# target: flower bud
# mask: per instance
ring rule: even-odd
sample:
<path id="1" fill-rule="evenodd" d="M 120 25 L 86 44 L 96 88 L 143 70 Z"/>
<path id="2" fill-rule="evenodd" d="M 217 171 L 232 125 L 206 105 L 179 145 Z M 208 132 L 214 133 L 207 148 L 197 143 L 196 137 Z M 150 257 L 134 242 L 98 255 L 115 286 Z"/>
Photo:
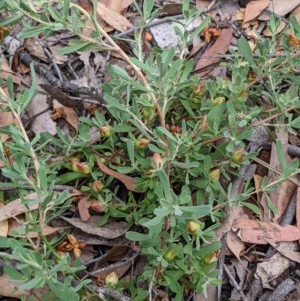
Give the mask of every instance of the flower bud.
<path id="1" fill-rule="evenodd" d="M 212 103 L 214 107 L 221 104 L 225 102 L 226 98 L 225 100 L 225 97 L 221 96 L 220 97 L 216 97 L 212 102 Z"/>
<path id="2" fill-rule="evenodd" d="M 141 149 L 146 149 L 150 143 L 150 140 L 145 138 L 140 138 L 142 139 L 138 139 L 135 144 L 136 148 Z"/>
<path id="3" fill-rule="evenodd" d="M 195 220 L 190 220 L 192 221 L 187 222 L 186 227 L 186 231 L 190 234 L 194 236 L 196 236 L 199 232 L 201 230 L 202 226 L 199 221 Z"/>
<path id="4" fill-rule="evenodd" d="M 94 192 L 98 192 L 102 191 L 103 187 L 104 187 L 103 183 L 99 180 L 95 180 L 92 185 L 92 189 Z"/>
<path id="5" fill-rule="evenodd" d="M 201 101 L 205 93 L 205 87 L 204 83 L 200 83 L 199 85 L 195 85 L 193 88 L 193 90 L 191 96 L 191 101 L 194 103 L 201 103 Z"/>
<path id="6" fill-rule="evenodd" d="M 100 213 L 105 212 L 106 208 L 106 205 L 102 203 L 97 200 L 93 200 L 95 201 L 92 201 L 90 207 L 93 211 L 100 212 Z"/>
<path id="7" fill-rule="evenodd" d="M 174 249 L 170 249 L 170 250 L 166 252 L 163 256 L 164 259 L 169 262 L 173 260 L 175 256 L 175 254 Z"/>
<path id="8" fill-rule="evenodd" d="M 242 149 L 235 151 L 231 157 L 232 162 L 236 163 L 234 164 L 239 164 L 243 161 L 244 155 L 244 150 Z"/>
<path id="9" fill-rule="evenodd" d="M 107 125 L 104 125 L 100 127 L 99 130 L 102 137 L 109 138 L 111 136 L 112 132 L 112 131 L 111 127 Z"/>
<path id="10" fill-rule="evenodd" d="M 118 284 L 118 279 L 119 281 L 117 273 L 114 271 L 110 273 L 105 277 L 105 283 L 110 286 L 114 286 Z"/>
<path id="11" fill-rule="evenodd" d="M 154 117 L 155 111 L 155 109 L 153 108 L 148 107 L 144 107 L 142 113 L 143 116 L 145 120 L 149 120 L 153 115 Z"/>
<path id="12" fill-rule="evenodd" d="M 79 172 L 86 175 L 90 173 L 90 169 L 87 163 L 85 162 L 80 162 L 78 158 L 72 158 L 71 160 L 70 158 L 71 167 L 74 172 Z"/>
<path id="13" fill-rule="evenodd" d="M 220 169 L 218 168 L 214 169 L 210 172 L 210 177 L 213 181 L 214 180 L 218 181 L 220 177 Z"/>
<path id="14" fill-rule="evenodd" d="M 163 160 L 160 154 L 158 153 L 154 153 L 152 157 L 152 161 L 153 161 L 151 165 L 153 168 L 157 169 L 161 169 L 163 166 Z"/>
<path id="15" fill-rule="evenodd" d="M 86 175 L 90 173 L 90 169 L 87 163 L 85 162 L 81 162 L 77 164 L 78 171 L 81 173 Z"/>

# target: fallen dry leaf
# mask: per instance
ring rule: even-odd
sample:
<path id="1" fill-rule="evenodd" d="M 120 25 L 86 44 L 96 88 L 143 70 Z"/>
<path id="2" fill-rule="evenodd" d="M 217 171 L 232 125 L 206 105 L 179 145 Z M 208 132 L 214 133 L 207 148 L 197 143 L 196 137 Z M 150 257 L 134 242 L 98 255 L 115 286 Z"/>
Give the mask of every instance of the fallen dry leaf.
<path id="1" fill-rule="evenodd" d="M 262 196 L 261 200 L 261 204 L 264 210 L 264 221 L 268 221 L 272 220 L 275 222 L 280 218 L 285 211 L 289 203 L 290 199 L 294 192 L 296 188 L 295 184 L 289 181 L 285 181 L 280 184 L 276 190 L 272 190 L 269 194 L 270 199 L 274 207 L 277 208 L 277 212 L 274 216 L 267 202 L 265 195 Z M 283 148 L 285 157 L 287 164 L 292 161 L 290 157 L 287 152 L 288 140 L 288 134 L 286 130 L 280 130 L 277 134 L 277 140 L 281 141 Z M 279 162 L 277 153 L 276 152 L 276 147 L 274 143 L 272 143 L 270 163 L 271 167 L 279 172 L 282 171 L 282 167 Z M 268 183 L 272 183 L 278 179 L 278 175 L 276 174 L 270 169 L 268 175 Z"/>
<path id="2" fill-rule="evenodd" d="M 268 7 L 268 10 L 279 16 L 283 16 L 287 14 L 293 10 L 295 8 L 300 5 L 300 0 L 291 0 L 287 1 L 277 0 L 272 0 Z M 271 14 L 264 12 L 257 18 L 260 20 L 269 20 L 271 15 Z"/>
<path id="3" fill-rule="evenodd" d="M 23 204 L 21 199 L 17 199 L 13 201 L 12 201 L 4 206 L 5 207 L 0 208 L 0 221 L 2 221 L 12 217 L 14 217 L 20 214 L 27 212 L 29 208 L 29 210 L 34 210 L 38 208 L 38 202 L 31 204 L 27 207 Z M 31 193 L 26 196 L 26 199 L 32 200 L 39 199 L 39 197 L 37 193 Z"/>
<path id="4" fill-rule="evenodd" d="M 99 167 L 102 172 L 111 176 L 119 180 L 125 185 L 128 190 L 133 191 L 137 191 L 137 186 L 134 181 L 134 178 L 131 177 L 126 175 L 120 174 L 120 173 L 109 168 L 98 159 L 100 158 L 97 158 L 97 163 Z"/>
<path id="5" fill-rule="evenodd" d="M 132 27 L 133 27 L 133 24 L 131 23 L 124 17 L 110 8 L 106 6 L 99 2 L 98 1 L 97 9 L 98 15 L 108 24 L 117 30 L 121 32 L 123 32 L 127 30 Z"/>
<path id="6" fill-rule="evenodd" d="M 274 255 L 267 261 L 260 263 L 257 264 L 257 268 L 256 275 L 261 281 L 264 288 L 273 289 L 271 285 L 270 286 L 270 281 L 275 279 L 283 273 L 289 266 L 289 260 L 277 252 L 275 255 Z"/>
<path id="7" fill-rule="evenodd" d="M 131 266 L 132 265 L 132 261 L 127 261 L 125 262 L 120 262 L 106 266 L 94 272 L 91 272 L 90 274 L 95 277 L 96 277 L 98 281 L 103 280 L 104 280 L 106 276 L 113 272 L 114 272 L 117 274 L 118 278 L 121 278 L 128 270 Z"/>
<path id="8" fill-rule="evenodd" d="M 231 230 L 227 234 L 227 245 L 230 250 L 239 261 L 240 259 L 240 255 L 242 251 L 243 249 L 244 251 L 244 244 L 241 240 L 236 233 Z"/>
<path id="9" fill-rule="evenodd" d="M 96 235 L 102 238 L 109 239 L 113 239 L 121 236 L 124 235 L 127 229 L 126 224 L 121 222 L 118 223 L 119 227 L 114 229 L 110 229 L 106 226 L 100 227 L 92 223 L 89 223 L 89 221 L 85 222 L 82 222 L 80 218 L 69 218 L 61 216 L 61 218 L 69 223 L 75 227 L 89 234 L 91 234 Z"/>
<path id="10" fill-rule="evenodd" d="M 0 68 L 1 72 L 0 73 L 0 78 L 5 80 L 9 77 L 12 77 L 13 82 L 19 86 L 21 85 L 21 80 L 19 76 L 15 75 L 15 74 L 11 69 L 9 66 L 8 62 L 5 56 L 3 55 L 2 54 L 0 61 Z"/>
<path id="11" fill-rule="evenodd" d="M 300 187 L 297 187 L 296 203 L 296 222 L 297 228 L 299 228 L 300 230 Z"/>
<path id="12" fill-rule="evenodd" d="M 244 218 L 240 219 L 236 219 L 233 223 L 233 227 L 241 230 L 239 234 L 242 241 L 250 243 L 261 244 L 268 244 L 269 241 L 276 242 L 286 242 L 295 241 L 300 239 L 300 229 L 294 226 L 289 225 L 281 226 L 275 223 L 271 222 L 263 222 Z"/>
<path id="13" fill-rule="evenodd" d="M 253 20 L 261 14 L 263 10 L 267 8 L 270 3 L 270 0 L 261 0 L 259 1 L 250 1 L 247 5 L 245 10 L 245 14 L 244 18 L 243 23 L 244 24 L 248 22 Z"/>
<path id="14" fill-rule="evenodd" d="M 38 135 L 39 134 L 43 132 L 47 132 L 52 135 L 56 135 L 56 122 L 53 121 L 50 116 L 50 110 L 46 110 L 50 107 L 49 106 L 47 102 L 47 95 L 40 93 L 38 93 L 32 100 L 29 105 L 28 109 L 28 113 L 29 117 L 34 117 L 31 128 L 34 133 Z M 40 115 L 41 112 L 45 112 L 41 114 Z"/>
<path id="15" fill-rule="evenodd" d="M 300 263 L 300 252 L 296 251 L 298 248 L 298 242 L 281 242 L 277 244 L 272 242 L 273 241 L 269 241 L 270 245 L 280 253 L 290 260 Z"/>
<path id="16" fill-rule="evenodd" d="M 32 38 L 27 38 L 29 39 L 25 39 L 24 46 L 28 51 L 31 55 L 37 58 L 46 63 L 49 63 L 49 59 L 46 55 L 44 50 L 42 46 L 36 39 Z"/>
<path id="17" fill-rule="evenodd" d="M 8 231 L 8 219 L 6 219 L 1 221 L 0 222 L 0 236 L 5 237 L 7 237 Z M 5 206 L 3 202 L 0 202 L 0 208 L 3 208 Z"/>
<path id="18" fill-rule="evenodd" d="M 219 37 L 217 38 L 215 42 L 208 50 L 204 52 L 203 56 L 200 58 L 195 67 L 196 71 L 203 68 L 219 62 L 221 58 L 217 57 L 216 56 L 216 55 L 227 52 L 232 38 L 232 32 L 233 32 L 232 28 L 228 28 L 222 30 Z M 203 71 L 197 74 L 200 76 L 204 76 L 207 75 L 210 71 L 209 70 L 207 71 Z"/>
<path id="19" fill-rule="evenodd" d="M 89 209 L 91 205 L 91 202 L 89 201 L 89 197 L 83 197 L 79 200 L 78 205 L 78 209 L 81 220 L 85 222 L 86 221 L 90 218 Z"/>
<path id="20" fill-rule="evenodd" d="M 4 207 L 0 208 L 0 221 L 2 221 L 9 218 L 14 217 L 18 215 L 24 213 L 29 211 L 27 210 L 34 210 L 38 208 L 40 199 L 39 195 L 36 193 L 32 193 L 27 195 L 22 199 L 31 200 L 37 200 L 37 202 L 28 205 L 27 207 L 23 205 L 22 200 L 21 198 L 12 201 L 4 206 Z M 68 199 L 69 198 L 82 194 L 81 193 L 77 191 L 73 193 L 69 193 Z"/>
<path id="21" fill-rule="evenodd" d="M 132 4 L 132 0 L 120 0 L 116 1 L 106 0 L 99 0 L 100 4 L 101 3 L 112 10 L 120 14 L 122 11 L 130 5 Z"/>
<path id="22" fill-rule="evenodd" d="M 2 274 L 4 275 L 0 276 L 0 296 L 5 297 L 16 298 L 18 299 L 22 297 L 28 296 L 28 297 L 32 296 L 32 293 L 30 291 L 20 290 L 18 288 L 22 283 L 20 284 L 16 282 L 8 276 L 6 274 Z M 39 300 L 33 296 L 33 300 Z"/>
<path id="23" fill-rule="evenodd" d="M 0 128 L 3 127 L 10 125 L 11 125 L 16 122 L 16 120 L 11 112 L 0 112 Z M 11 137 L 7 134 L 0 134 L 0 138 L 2 143 L 3 143 L 9 139 Z M 1 167 L 5 166 L 4 162 L 1 159 L 0 161 L 0 167 Z"/>
<path id="24" fill-rule="evenodd" d="M 105 264 L 109 262 L 114 262 L 121 261 L 126 255 L 131 248 L 129 246 L 123 245 L 124 246 L 121 245 L 117 246 L 113 246 L 105 255 L 101 257 L 101 260 L 97 263 L 97 267 L 103 266 Z"/>

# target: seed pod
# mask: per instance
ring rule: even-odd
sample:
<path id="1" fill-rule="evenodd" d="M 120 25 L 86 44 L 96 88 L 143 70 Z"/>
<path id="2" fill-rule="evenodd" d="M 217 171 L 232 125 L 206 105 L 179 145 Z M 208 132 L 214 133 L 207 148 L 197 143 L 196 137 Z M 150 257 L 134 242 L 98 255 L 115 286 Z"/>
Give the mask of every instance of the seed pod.
<path id="1" fill-rule="evenodd" d="M 105 277 L 105 283 L 110 286 L 114 286 L 118 284 L 118 279 L 119 281 L 117 273 L 114 271 L 110 273 Z"/>
<path id="2" fill-rule="evenodd" d="M 111 136 L 112 132 L 112 131 L 111 127 L 107 125 L 104 125 L 100 127 L 99 130 L 102 137 L 109 138 Z"/>
<path id="3" fill-rule="evenodd" d="M 103 187 L 104 187 L 103 183 L 99 180 L 95 180 L 92 185 L 92 190 L 96 192 L 98 192 L 102 191 Z"/>
<path id="4" fill-rule="evenodd" d="M 163 166 L 163 160 L 160 154 L 158 153 L 154 153 L 152 157 L 152 161 L 153 161 L 151 165 L 153 168 L 157 169 L 161 169 Z"/>
<path id="5" fill-rule="evenodd" d="M 234 162 L 234 163 L 239 165 L 243 160 L 244 156 L 244 150 L 242 149 L 235 151 L 231 157 L 232 162 Z"/>
<path id="6" fill-rule="evenodd" d="M 218 181 L 220 177 L 220 169 L 218 168 L 214 169 L 210 172 L 210 175 L 211 179 Z"/>
<path id="7" fill-rule="evenodd" d="M 199 221 L 195 220 L 190 220 L 192 221 L 187 222 L 186 227 L 186 231 L 193 236 L 196 236 L 199 232 L 203 226 L 201 225 Z"/>
<path id="8" fill-rule="evenodd" d="M 166 252 L 163 256 L 164 259 L 169 262 L 173 260 L 175 256 L 175 254 L 174 249 L 170 249 L 170 250 Z"/>
<path id="9" fill-rule="evenodd" d="M 216 98 L 212 101 L 212 103 L 214 107 L 221 104 L 225 102 L 226 99 L 224 98 L 226 97 L 220 96 Z"/>
<path id="10" fill-rule="evenodd" d="M 135 144 L 136 148 L 141 149 L 146 149 L 150 143 L 151 142 L 150 140 L 145 138 L 140 138 L 142 139 L 138 139 Z"/>

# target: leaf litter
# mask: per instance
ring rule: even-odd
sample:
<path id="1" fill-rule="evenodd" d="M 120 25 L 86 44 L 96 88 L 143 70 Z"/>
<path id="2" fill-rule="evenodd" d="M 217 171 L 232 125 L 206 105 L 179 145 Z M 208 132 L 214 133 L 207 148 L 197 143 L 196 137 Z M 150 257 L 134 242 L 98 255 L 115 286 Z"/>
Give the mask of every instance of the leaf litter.
<path id="1" fill-rule="evenodd" d="M 281 141 L 281 146 L 265 141 L 270 146 L 269 161 L 265 163 L 268 169 L 267 175 L 254 172 L 249 176 L 255 183 L 257 198 L 258 216 L 254 215 L 244 208 L 233 204 L 225 210 L 227 216 L 217 234 L 218 239 L 227 234 L 227 241 L 223 248 L 228 247 L 232 254 L 227 256 L 228 271 L 237 279 L 236 283 L 229 279 L 232 288 L 231 297 L 235 300 L 242 300 L 241 291 L 247 293 L 246 280 L 250 283 L 254 279 L 245 266 L 255 262 L 257 256 L 253 250 L 259 245 L 272 246 L 277 252 L 268 259 L 256 264 L 255 277 L 260 278 L 264 288 L 273 289 L 278 283 L 277 278 L 288 272 L 291 260 L 300 263 L 298 244 L 300 240 L 300 193 L 296 183 L 286 180 L 271 193 L 268 200 L 261 192 L 262 180 L 265 175 L 270 183 L 274 182 L 284 167 L 281 162 L 291 163 L 293 160 L 288 153 L 289 133 L 280 131 L 275 139 Z M 224 58 L 230 47 L 237 42 L 232 24 L 237 19 L 241 21 L 240 30 L 244 30 L 244 34 L 250 41 L 249 46 L 252 52 L 257 42 L 257 31 L 261 23 L 270 19 L 270 11 L 279 16 L 288 18 L 290 13 L 300 19 L 300 1 L 294 0 L 287 3 L 283 1 L 239 1 L 241 7 L 237 7 L 235 3 L 229 4 L 197 0 L 197 7 L 209 8 L 209 14 L 214 18 L 221 15 L 227 23 L 218 36 L 214 36 L 198 43 L 194 48 L 203 53 L 195 62 L 194 72 L 201 77 L 210 76 L 212 71 Z M 102 245 L 111 247 L 97 264 L 91 274 L 101 282 L 114 271 L 121 279 L 133 264 L 128 253 L 132 252 L 132 248 L 123 244 L 127 243 L 124 235 L 130 227 L 123 221 L 110 221 L 104 225 L 100 225 L 103 215 L 91 215 L 89 199 L 77 192 L 70 193 L 69 198 L 79 199 L 76 207 L 80 217 L 71 217 L 61 216 L 61 218 L 74 228 L 74 232 L 79 231 L 74 237 L 80 242 L 85 240 L 84 245 Z M 66 128 L 70 126 L 77 131 L 78 127 L 77 109 L 81 109 L 80 105 L 70 108 L 70 104 L 74 104 L 73 97 L 54 87 L 45 89 L 53 98 L 60 98 L 61 115 L 55 114 L 49 110 L 42 115 L 37 126 L 31 125 L 31 130 L 36 134 L 44 131 L 54 136 L 57 132 L 54 120 L 61 120 Z M 107 1 L 98 1 L 97 8 L 99 22 L 104 23 L 107 32 L 118 31 L 122 33 L 134 27 L 134 22 L 126 17 L 126 11 L 133 1 Z M 40 197 L 36 192 L 26 196 L 26 200 L 37 200 L 26 207 L 20 198 L 0 207 L 1 232 L 4 237 L 8 235 L 8 221 L 20 218 L 29 211 L 37 210 Z M 74 71 L 73 83 L 88 87 L 93 79 L 92 86 L 97 86 L 106 74 L 99 75 L 97 67 L 89 62 L 98 54 L 91 51 L 74 59 L 73 67 L 80 69 L 80 78 Z M 134 178 L 115 171 L 97 159 L 99 170 L 123 184 L 128 191 L 137 192 L 137 186 Z M 2 55 L 0 77 L 4 80 L 10 75 L 17 86 L 22 86 L 22 76 L 28 76 L 29 69 L 21 75 L 13 71 L 6 58 Z M 34 40 L 27 39 L 25 45 L 32 56 L 47 64 L 54 59 L 45 54 L 42 46 Z M 47 108 L 44 94 L 40 92 L 29 107 L 28 116 L 39 120 L 37 114 Z M 296 195 L 295 215 L 296 225 L 288 224 L 280 224 L 293 195 Z M 16 121 L 4 110 L 1 114 L 1 127 L 6 126 Z M 13 288 L 2 292 L 3 296 L 19 298 L 21 293 L 26 296 L 26 292 L 17 291 Z M 244 181 L 238 181 L 234 193 L 238 194 L 246 182 L 243 166 L 239 172 Z M 45 235 L 54 235 L 65 227 L 47 227 L 43 229 Z M 55 60 L 58 64 L 66 64 L 69 59 L 68 55 L 61 56 Z M 155 42 L 159 41 L 161 32 L 153 27 L 152 33 Z M 79 1 L 80 6 L 88 10 L 92 8 L 90 1 Z M 295 47 L 299 47 L 300 41 L 290 33 L 289 37 Z M 172 14 L 173 10 L 163 3 L 165 15 Z M 178 39 L 169 41 L 165 34 L 161 39 L 176 46 Z M 0 282 L 9 285 L 7 278 L 2 275 Z M 10 137 L 1 135 L 2 142 L 6 141 Z M 102 57 L 100 64 L 105 65 L 107 60 Z M 203 296 L 196 295 L 195 300 L 203 300 Z M 26 70 L 18 65 L 16 71 Z M 209 300 L 213 300 L 212 295 L 208 295 Z M 58 53 L 56 49 L 51 54 Z M 92 34 L 86 30 L 87 35 Z M 255 163 L 255 168 L 260 163 Z M 276 212 L 271 211 L 276 208 Z"/>

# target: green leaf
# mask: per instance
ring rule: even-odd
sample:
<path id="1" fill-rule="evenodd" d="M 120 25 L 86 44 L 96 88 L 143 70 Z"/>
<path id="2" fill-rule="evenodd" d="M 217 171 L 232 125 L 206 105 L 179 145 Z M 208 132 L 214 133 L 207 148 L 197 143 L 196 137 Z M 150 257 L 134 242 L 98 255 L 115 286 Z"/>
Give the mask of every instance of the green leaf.
<path id="1" fill-rule="evenodd" d="M 14 280 L 23 281 L 27 280 L 26 279 L 26 277 L 17 271 L 17 269 L 13 267 L 9 266 L 4 266 L 4 269 L 3 267 L 5 274 L 6 274 Z"/>
<path id="2" fill-rule="evenodd" d="M 64 301 L 68 300 L 77 301 L 79 300 L 79 296 L 72 287 L 73 286 L 68 286 L 60 282 L 58 282 L 54 283 L 51 279 L 46 281 L 47 284 L 51 290 L 56 296 L 59 300 Z"/>
<path id="3" fill-rule="evenodd" d="M 154 218 L 149 220 L 149 221 L 142 223 L 143 226 L 149 228 L 154 227 L 160 224 L 161 222 L 162 224 L 162 221 L 163 217 L 157 216 L 158 217 L 154 217 Z"/>
<path id="4" fill-rule="evenodd" d="M 35 275 L 37 276 L 24 284 L 20 286 L 19 287 L 20 290 L 29 290 L 35 288 L 41 287 L 45 280 L 42 276 L 43 275 Z"/>
<path id="5" fill-rule="evenodd" d="M 126 234 L 126 238 L 132 241 L 145 241 L 149 239 L 149 236 L 146 234 L 144 234 L 136 232 L 131 231 L 127 231 Z"/>
<path id="6" fill-rule="evenodd" d="M 169 200 L 171 199 L 171 192 L 170 194 L 171 189 L 168 177 L 165 172 L 164 170 L 157 170 L 157 174 L 160 180 L 161 188 L 162 186 L 165 196 L 166 199 Z"/>
<path id="7" fill-rule="evenodd" d="M 129 125 L 125 124 L 118 124 L 120 125 L 115 125 L 113 128 L 113 132 L 116 133 L 129 133 L 134 131 L 135 129 L 135 128 Z"/>
<path id="8" fill-rule="evenodd" d="M 55 9 L 51 6 L 48 6 L 47 9 L 51 16 L 54 20 L 54 21 L 59 22 L 63 21 L 62 20 L 62 15 Z"/>
<path id="9" fill-rule="evenodd" d="M 153 9 L 155 0 L 148 0 L 143 2 L 143 15 L 145 20 L 147 20 L 150 16 Z"/>
<path id="10" fill-rule="evenodd" d="M 132 57 L 131 59 L 130 57 L 130 61 L 135 65 L 141 69 L 151 74 L 151 76 L 157 76 L 159 75 L 156 69 L 148 65 L 141 62 L 137 59 Z"/>
<path id="11" fill-rule="evenodd" d="M 183 214 L 179 217 L 181 218 L 188 219 L 198 219 L 206 216 L 210 214 L 211 212 L 211 206 L 209 205 L 201 205 L 199 206 L 181 206 L 180 208 Z"/>
<path id="12" fill-rule="evenodd" d="M 1 21 L 0 23 L 0 27 L 2 27 L 14 24 L 20 21 L 23 17 L 23 15 L 21 14 L 13 14 L 13 16 L 12 17 L 8 17 Z"/>
<path id="13" fill-rule="evenodd" d="M 249 64 L 250 65 L 254 65 L 254 60 L 252 51 L 248 42 L 243 36 L 242 38 L 238 39 L 238 48 L 241 53 L 246 60 Z"/>
<path id="14" fill-rule="evenodd" d="M 65 184 L 77 179 L 84 178 L 86 177 L 86 175 L 79 173 L 72 172 L 68 172 L 60 176 L 56 179 L 56 183 L 59 184 Z"/>
<path id="15" fill-rule="evenodd" d="M 180 168 L 186 169 L 195 168 L 199 167 L 200 163 L 195 161 L 193 162 L 180 162 L 174 161 L 173 160 L 172 165 L 176 166 Z"/>
<path id="16" fill-rule="evenodd" d="M 260 215 L 260 209 L 254 204 L 246 202 L 241 203 L 246 207 L 253 211 L 255 214 Z"/>
<path id="17" fill-rule="evenodd" d="M 68 19 L 67 18 L 69 14 L 70 2 L 70 0 L 63 0 L 63 15 L 64 19 Z"/>
<path id="18" fill-rule="evenodd" d="M 85 42 L 80 40 L 71 40 L 70 42 L 69 40 L 69 45 L 59 50 L 59 53 L 63 55 L 64 55 L 75 52 L 80 51 L 84 51 L 86 50 L 93 45 L 93 44 L 89 42 Z"/>
<path id="19" fill-rule="evenodd" d="M 40 34 L 44 34 L 47 30 L 54 30 L 51 25 L 39 25 L 39 26 L 26 30 L 22 31 L 19 35 L 20 38 L 28 38 L 32 37 L 37 36 Z M 58 29 L 62 30 L 63 29 L 62 25 L 61 28 Z"/>
<path id="20" fill-rule="evenodd" d="M 278 160 L 281 165 L 283 169 L 287 166 L 285 157 L 285 153 L 284 150 L 283 145 L 280 140 L 277 140 L 275 145 L 276 149 L 276 153 Z"/>

